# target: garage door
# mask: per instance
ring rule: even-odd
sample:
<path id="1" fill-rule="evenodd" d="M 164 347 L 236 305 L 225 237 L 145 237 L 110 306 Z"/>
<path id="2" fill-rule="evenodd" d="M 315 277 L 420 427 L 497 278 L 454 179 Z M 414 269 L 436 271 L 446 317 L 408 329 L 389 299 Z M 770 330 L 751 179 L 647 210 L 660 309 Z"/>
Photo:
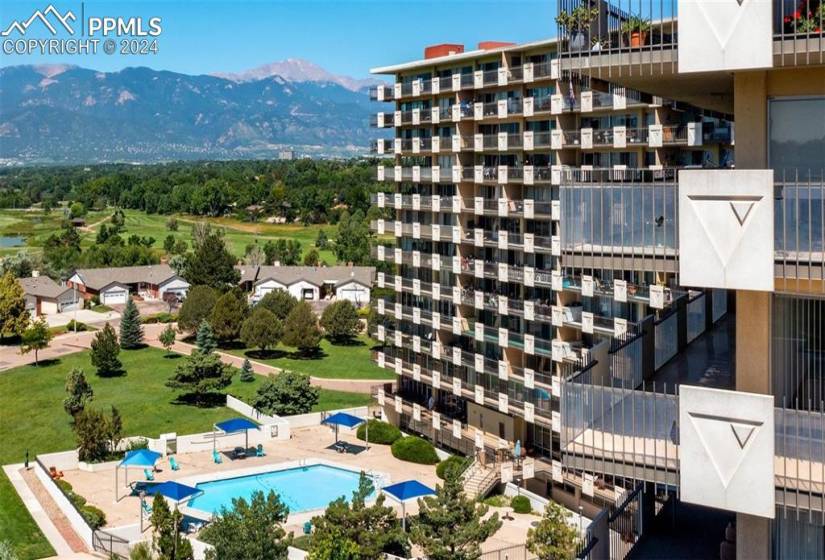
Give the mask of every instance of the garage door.
<path id="1" fill-rule="evenodd" d="M 128 296 L 128 291 L 124 289 L 116 289 L 101 293 L 101 303 L 106 305 L 117 304 L 126 304 Z"/>
<path id="2" fill-rule="evenodd" d="M 71 302 L 66 302 L 68 303 L 63 303 L 60 307 L 60 312 L 64 312 L 73 311 L 76 309 L 81 309 L 81 307 L 79 303 Z"/>

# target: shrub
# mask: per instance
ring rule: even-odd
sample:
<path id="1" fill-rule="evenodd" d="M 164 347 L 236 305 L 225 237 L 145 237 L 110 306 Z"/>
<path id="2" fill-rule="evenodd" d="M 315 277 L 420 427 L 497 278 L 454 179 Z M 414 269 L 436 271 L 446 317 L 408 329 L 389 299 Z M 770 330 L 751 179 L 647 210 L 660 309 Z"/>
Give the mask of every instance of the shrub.
<path id="1" fill-rule="evenodd" d="M 64 493 L 68 494 L 72 492 L 73 488 L 71 484 L 67 481 L 62 479 L 57 479 L 55 482 L 57 485 Z"/>
<path id="2" fill-rule="evenodd" d="M 439 462 L 435 449 L 429 442 L 421 438 L 412 436 L 398 438 L 392 445 L 391 450 L 393 456 L 398 459 L 419 464 L 432 465 Z"/>
<path id="3" fill-rule="evenodd" d="M 525 496 L 517 495 L 512 498 L 510 505 L 515 513 L 526 514 L 532 512 L 532 506 L 530 500 Z"/>
<path id="4" fill-rule="evenodd" d="M 367 430 L 367 424 L 368 426 L 369 443 L 374 443 L 379 444 L 390 445 L 403 436 L 401 432 L 396 426 L 379 420 L 371 419 L 365 424 L 361 424 L 357 429 L 357 438 L 361 440 L 366 440 Z"/>
<path id="5" fill-rule="evenodd" d="M 67 323 L 66 328 L 66 332 L 82 332 L 91 330 L 89 326 L 82 322 L 72 319 Z"/>
<path id="6" fill-rule="evenodd" d="M 174 314 L 167 312 L 160 312 L 153 315 L 148 316 L 142 319 L 142 324 L 154 324 L 158 323 L 165 324 L 174 322 L 176 318 Z"/>
<path id="7" fill-rule="evenodd" d="M 106 517 L 104 512 L 95 506 L 87 505 L 81 509 L 81 513 L 86 521 L 92 529 L 98 529 L 106 524 Z"/>
<path id="8" fill-rule="evenodd" d="M 469 462 L 470 458 L 454 455 L 438 463 L 436 470 L 437 476 L 442 479 L 446 479 L 446 476 L 449 471 L 461 472 Z"/>

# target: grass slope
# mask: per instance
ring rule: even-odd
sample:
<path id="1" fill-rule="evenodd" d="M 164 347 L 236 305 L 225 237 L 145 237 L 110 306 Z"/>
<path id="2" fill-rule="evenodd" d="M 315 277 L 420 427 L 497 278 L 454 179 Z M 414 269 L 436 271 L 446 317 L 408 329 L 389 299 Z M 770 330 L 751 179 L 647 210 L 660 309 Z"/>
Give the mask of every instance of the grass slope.
<path id="1" fill-rule="evenodd" d="M 281 346 L 264 354 L 258 350 L 231 348 L 224 351 L 281 368 L 300 372 L 323 378 L 350 379 L 395 379 L 395 374 L 379 367 L 372 361 L 370 349 L 374 343 L 367 336 L 359 336 L 353 345 L 334 345 L 324 338 L 321 343 L 319 355 L 304 358 L 291 349 Z"/>

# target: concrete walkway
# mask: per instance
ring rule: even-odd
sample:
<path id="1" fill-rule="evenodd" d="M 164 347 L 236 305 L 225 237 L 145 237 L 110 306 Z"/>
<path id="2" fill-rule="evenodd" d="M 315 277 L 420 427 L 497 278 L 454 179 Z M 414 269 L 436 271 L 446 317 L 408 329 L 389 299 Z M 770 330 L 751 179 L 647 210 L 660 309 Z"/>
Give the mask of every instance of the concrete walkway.
<path id="1" fill-rule="evenodd" d="M 39 361 L 55 359 L 68 354 L 89 349 L 95 333 L 90 331 L 75 334 L 69 333 L 55 337 L 49 347 L 39 352 Z M 330 390 L 370 394 L 374 386 L 390 383 L 393 380 L 380 379 L 374 380 L 323 378 L 310 376 L 311 385 Z M 21 354 L 18 346 L 0 346 L 0 372 L 17 367 L 34 363 L 34 353 Z M 144 340 L 150 347 L 163 348 L 158 338 L 166 324 L 146 324 L 144 328 Z M 283 369 L 250 359 L 254 372 L 261 375 L 280 374 Z M 224 363 L 240 368 L 244 361 L 243 357 L 219 351 L 218 354 Z M 183 355 L 190 355 L 197 346 L 177 340 L 171 350 Z"/>

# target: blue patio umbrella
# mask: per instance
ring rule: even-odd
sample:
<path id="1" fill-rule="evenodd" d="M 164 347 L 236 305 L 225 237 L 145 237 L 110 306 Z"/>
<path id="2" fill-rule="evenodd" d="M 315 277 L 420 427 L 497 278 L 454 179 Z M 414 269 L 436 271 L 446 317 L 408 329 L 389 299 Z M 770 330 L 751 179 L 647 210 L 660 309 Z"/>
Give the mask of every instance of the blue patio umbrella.
<path id="1" fill-rule="evenodd" d="M 245 433 L 245 449 L 249 447 L 248 442 L 248 431 L 251 429 L 258 429 L 260 425 L 246 418 L 241 418 L 239 417 L 219 422 L 214 425 L 216 429 L 228 434 L 243 432 Z M 213 438 L 213 453 L 216 449 L 216 434 Z"/>
<path id="2" fill-rule="evenodd" d="M 174 502 L 176 506 L 182 502 L 194 496 L 202 493 L 201 489 L 173 481 L 167 481 L 153 486 L 146 492 L 151 496 L 160 495 L 169 500 Z M 141 493 L 140 508 L 141 532 L 143 532 L 143 522 L 144 512 L 147 508 L 144 504 L 144 497 Z"/>
<path id="3" fill-rule="evenodd" d="M 151 487 L 147 492 L 152 495 L 159 494 L 173 501 L 177 504 L 194 496 L 203 492 L 200 489 L 177 482 L 173 481 L 167 481 Z"/>
<path id="4" fill-rule="evenodd" d="M 123 460 L 116 466 L 115 473 L 116 491 L 115 493 L 116 501 L 119 499 L 118 494 L 118 471 L 122 466 L 126 471 L 126 483 L 128 486 L 128 468 L 132 467 L 145 468 L 153 468 L 162 455 L 161 453 L 147 449 L 139 449 L 137 450 L 127 451 Z"/>
<path id="5" fill-rule="evenodd" d="M 345 412 L 337 412 L 322 420 L 322 424 L 331 425 L 335 426 L 335 430 L 336 444 L 338 441 L 338 430 L 340 426 L 352 428 L 357 426 L 366 421 L 362 418 Z M 366 437 L 368 445 L 368 431 Z M 367 423 L 367 430 L 368 430 L 368 425 Z"/>
<path id="6" fill-rule="evenodd" d="M 410 480 L 384 487 L 381 491 L 399 501 L 402 506 L 402 526 L 405 530 L 405 522 L 406 516 L 405 505 L 406 501 L 429 495 L 434 495 L 435 491 L 417 480 Z"/>

